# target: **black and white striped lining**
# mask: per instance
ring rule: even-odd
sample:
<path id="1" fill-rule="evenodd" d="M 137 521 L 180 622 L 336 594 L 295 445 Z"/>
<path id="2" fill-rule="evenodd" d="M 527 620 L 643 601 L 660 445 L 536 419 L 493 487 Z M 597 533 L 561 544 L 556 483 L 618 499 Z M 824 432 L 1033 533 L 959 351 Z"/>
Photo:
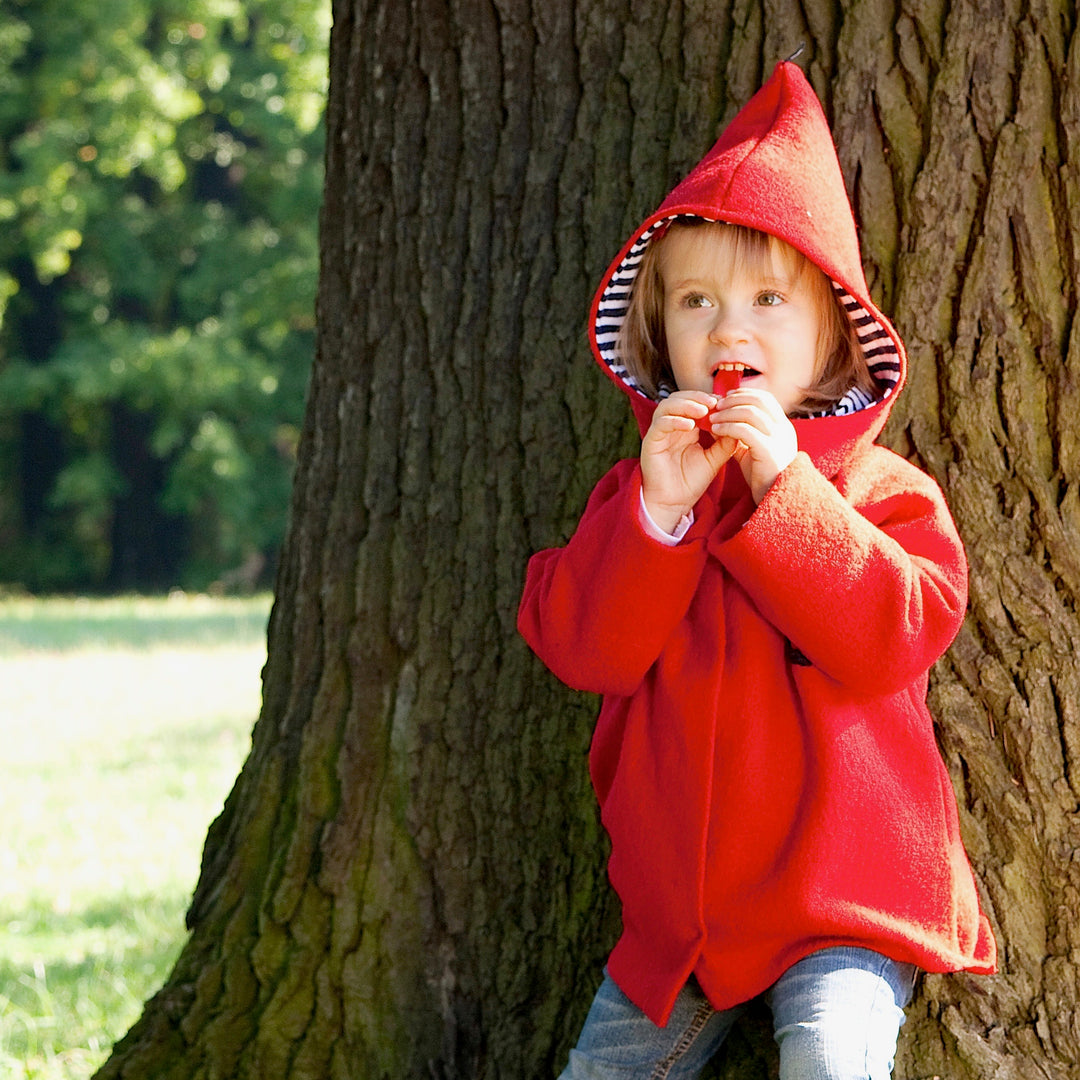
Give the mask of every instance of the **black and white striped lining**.
<path id="1" fill-rule="evenodd" d="M 891 336 L 872 314 L 862 307 L 858 300 L 833 280 L 831 283 L 848 318 L 854 326 L 856 335 L 874 381 L 879 389 L 877 396 L 873 397 L 858 388 L 852 388 L 829 410 L 818 415 L 844 415 L 859 411 L 878 401 L 886 399 L 893 391 L 900 378 L 901 370 L 900 359 Z"/>
<path id="2" fill-rule="evenodd" d="M 595 326 L 596 341 L 603 361 L 617 378 L 641 396 L 648 398 L 648 394 L 621 361 L 617 349 L 617 339 L 629 305 L 630 295 L 640 264 L 651 238 L 673 219 L 669 218 L 657 223 L 644 231 L 634 243 L 618 268 L 611 277 L 599 303 Z"/>
<path id="3" fill-rule="evenodd" d="M 830 409 L 814 416 L 845 415 L 859 411 L 890 396 L 900 377 L 900 360 L 894 343 L 884 326 L 853 297 L 834 281 L 832 285 L 848 317 L 854 325 L 858 339 L 873 378 L 880 390 L 874 398 L 854 387 Z M 647 246 L 655 234 L 667 226 L 675 218 L 668 218 L 656 223 L 641 234 L 609 281 L 599 302 L 595 328 L 596 341 L 603 361 L 617 378 L 641 396 L 649 396 L 621 361 L 616 348 L 619 331 L 627 311 L 632 287 Z M 660 387 L 660 396 L 665 397 L 672 391 L 667 387 Z"/>

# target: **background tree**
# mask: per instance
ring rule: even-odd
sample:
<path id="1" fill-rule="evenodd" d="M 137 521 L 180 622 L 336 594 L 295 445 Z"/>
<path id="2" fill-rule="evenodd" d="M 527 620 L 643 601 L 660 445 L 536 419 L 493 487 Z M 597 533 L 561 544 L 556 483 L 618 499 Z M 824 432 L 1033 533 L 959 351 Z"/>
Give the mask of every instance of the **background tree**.
<path id="1" fill-rule="evenodd" d="M 578 1029 L 615 927 L 584 759 L 596 702 L 558 687 L 515 638 L 514 615 L 526 555 L 568 535 L 600 470 L 635 444 L 622 399 L 593 369 L 582 330 L 593 285 L 627 232 L 695 161 L 777 61 L 806 39 L 805 65 L 829 112 L 862 228 L 868 278 L 911 347 L 911 383 L 890 425 L 890 443 L 931 470 L 946 487 L 971 558 L 971 613 L 954 649 L 937 667 L 931 694 L 969 845 L 1001 947 L 1000 978 L 926 977 L 901 1040 L 898 1077 L 972 1080 L 1074 1077 L 1080 1057 L 1077 1000 L 1080 754 L 1078 341 L 1074 324 L 1080 229 L 1080 42 L 1072 9 L 979 0 L 894 5 L 641 0 L 416 0 L 411 5 L 338 0 L 332 44 L 318 348 L 269 643 L 264 708 L 239 782 L 207 839 L 202 876 L 189 915 L 192 934 L 172 976 L 100 1077 L 552 1077 Z M 713 1075 L 730 1079 L 774 1076 L 775 1058 L 760 1014 L 728 1046 Z"/>
<path id="2" fill-rule="evenodd" d="M 280 542 L 312 348 L 328 9 L 295 0 L 108 0 L 12 0 L 0 13 L 0 579 L 35 589 L 202 587 L 244 561 L 273 556 Z"/>

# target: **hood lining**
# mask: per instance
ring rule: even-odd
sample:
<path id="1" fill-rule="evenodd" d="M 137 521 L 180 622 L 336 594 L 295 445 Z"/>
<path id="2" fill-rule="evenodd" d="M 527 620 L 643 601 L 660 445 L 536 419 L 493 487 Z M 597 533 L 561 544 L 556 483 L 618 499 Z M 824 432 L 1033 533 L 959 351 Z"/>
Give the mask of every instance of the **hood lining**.
<path id="1" fill-rule="evenodd" d="M 617 339 L 628 308 L 633 284 L 648 245 L 658 233 L 663 233 L 671 222 L 684 215 L 676 214 L 655 222 L 639 235 L 609 279 L 598 304 L 594 328 L 595 342 L 603 362 L 615 378 L 631 391 L 648 400 L 654 400 L 637 381 L 618 355 Z M 883 324 L 840 284 L 829 278 L 844 311 L 854 328 L 859 345 L 868 364 L 871 376 L 878 388 L 878 394 L 872 397 L 857 388 L 852 388 L 829 410 L 811 414 L 811 418 L 845 415 L 860 411 L 885 400 L 891 395 L 900 379 L 901 363 L 895 343 Z M 665 398 L 673 388 L 660 387 L 658 398 Z"/>

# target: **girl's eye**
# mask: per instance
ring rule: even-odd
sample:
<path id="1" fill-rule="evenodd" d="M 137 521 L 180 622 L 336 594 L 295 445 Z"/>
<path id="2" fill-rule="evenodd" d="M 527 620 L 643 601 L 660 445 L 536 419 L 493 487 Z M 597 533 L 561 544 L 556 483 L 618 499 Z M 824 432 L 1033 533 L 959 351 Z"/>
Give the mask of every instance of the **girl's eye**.
<path id="1" fill-rule="evenodd" d="M 757 301 L 760 306 L 776 306 L 784 303 L 784 297 L 779 293 L 772 291 L 768 291 L 759 295 Z"/>
<path id="2" fill-rule="evenodd" d="M 704 296 L 700 294 L 690 294 L 685 301 L 686 306 L 692 309 L 704 308 L 710 306 L 708 299 Z"/>

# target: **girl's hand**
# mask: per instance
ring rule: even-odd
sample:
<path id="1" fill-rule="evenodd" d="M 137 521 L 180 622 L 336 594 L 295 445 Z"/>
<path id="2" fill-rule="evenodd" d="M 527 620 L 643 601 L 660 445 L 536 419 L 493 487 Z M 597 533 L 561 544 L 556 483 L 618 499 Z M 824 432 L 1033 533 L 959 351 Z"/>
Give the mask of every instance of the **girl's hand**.
<path id="1" fill-rule="evenodd" d="M 665 531 L 673 532 L 682 517 L 688 514 L 737 447 L 734 438 L 717 437 L 710 446 L 703 447 L 697 422 L 717 408 L 717 396 L 701 391 L 677 391 L 659 403 L 642 443 L 641 458 L 644 503 L 653 521 Z"/>
<path id="2" fill-rule="evenodd" d="M 797 436 L 794 427 L 776 398 L 769 391 L 745 387 L 734 391 L 721 400 L 714 411 L 717 415 L 711 429 L 718 439 L 738 444 L 733 455 L 738 461 L 756 504 L 760 502 L 778 476 L 794 459 L 798 451 Z"/>

